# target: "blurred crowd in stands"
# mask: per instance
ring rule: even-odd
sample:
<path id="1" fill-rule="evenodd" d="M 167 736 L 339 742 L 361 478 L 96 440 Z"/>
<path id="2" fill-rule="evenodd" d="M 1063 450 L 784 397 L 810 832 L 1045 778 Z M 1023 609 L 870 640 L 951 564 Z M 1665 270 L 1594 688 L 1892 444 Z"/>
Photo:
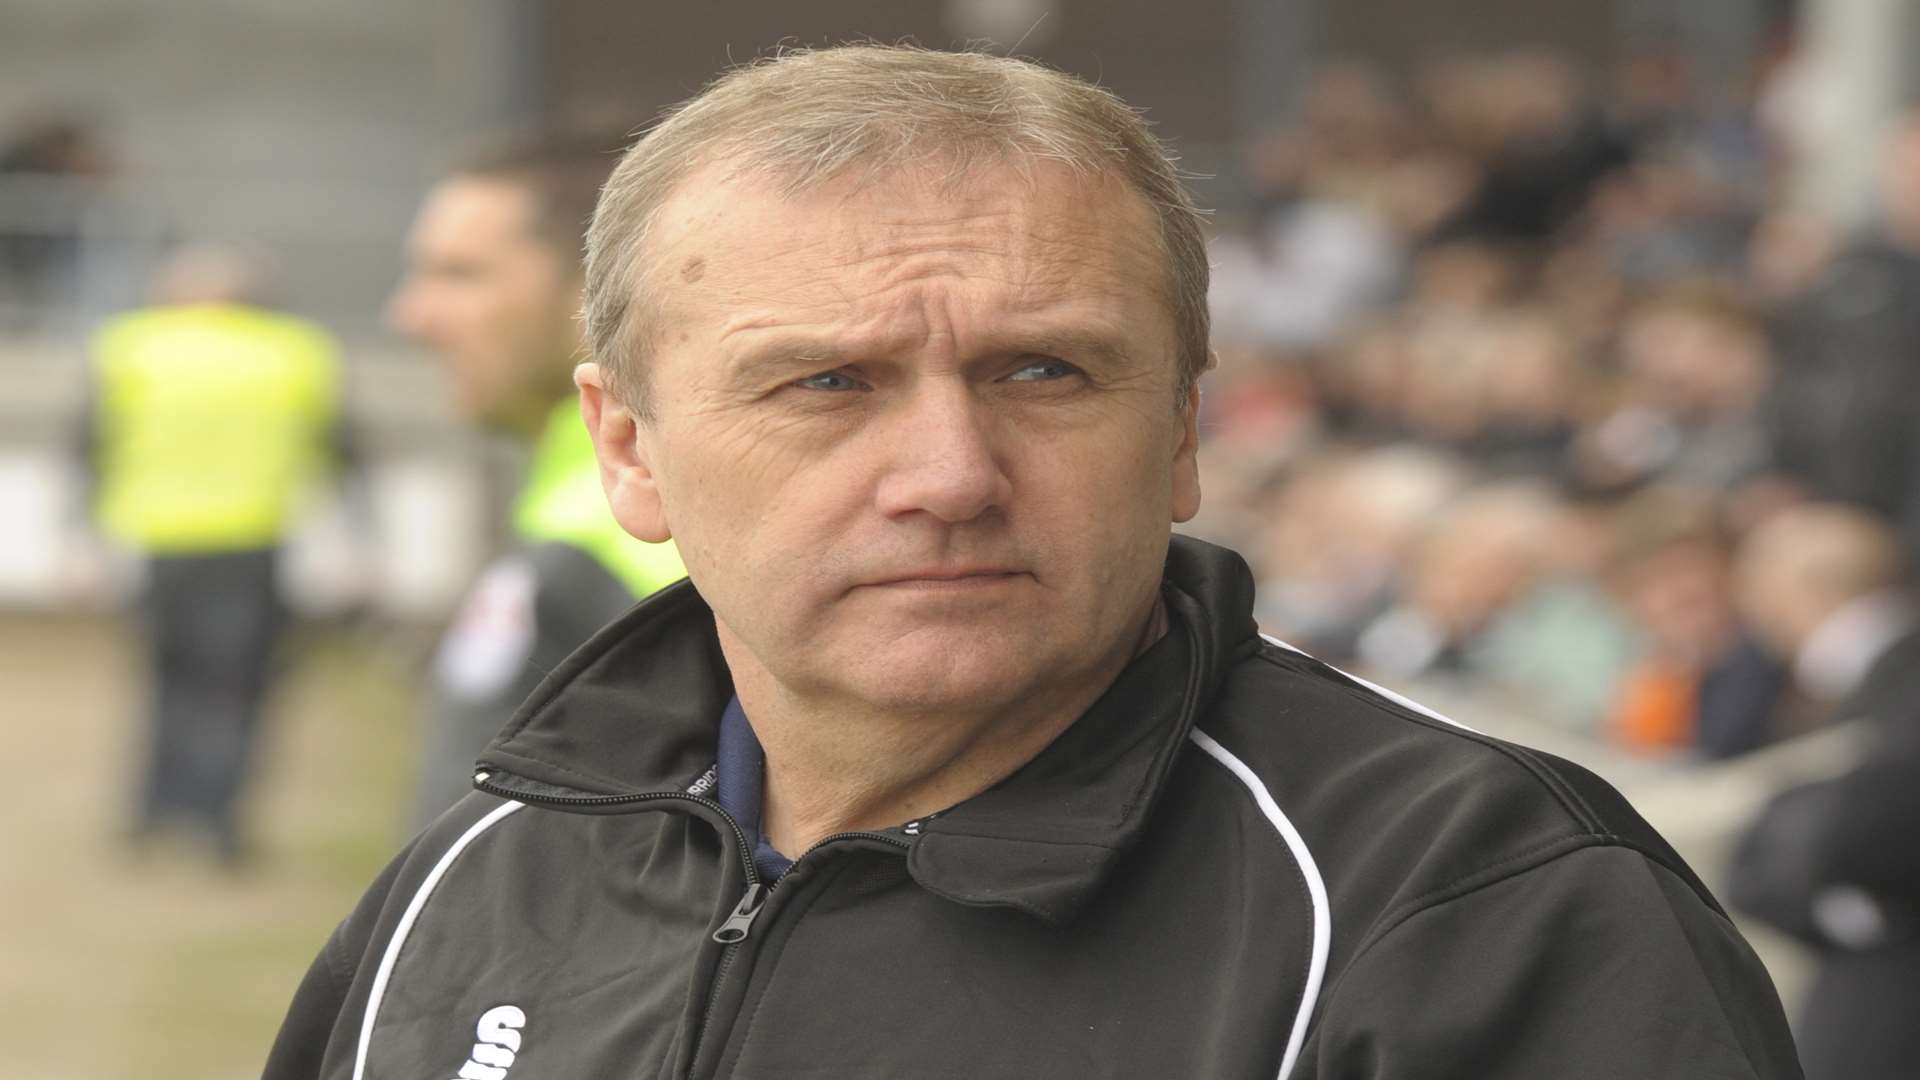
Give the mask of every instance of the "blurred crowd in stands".
<path id="1" fill-rule="evenodd" d="M 1251 149 L 1252 212 L 1221 225 L 1213 296 L 1218 360 L 1204 399 L 1206 505 L 1196 530 L 1244 551 L 1259 578 L 1259 615 L 1268 633 L 1391 682 L 1446 680 L 1495 689 L 1532 714 L 1645 754 L 1725 759 L 1821 724 L 1831 704 L 1795 670 L 1810 631 L 1770 627 L 1768 585 L 1802 575 L 1807 590 L 1858 599 L 1901 582 L 1920 538 L 1920 120 L 1890 136 L 1874 227 L 1849 234 L 1787 207 L 1792 145 L 1772 119 L 1767 79 L 1704 106 L 1680 59 L 1651 53 L 1622 64 L 1603 89 L 1551 54 L 1518 52 L 1437 64 L 1401 85 L 1362 65 L 1333 66 L 1317 77 L 1298 123 Z M 1802 550 L 1754 542 L 1763 526 L 1794 513 L 1844 516 L 1848 537 L 1817 570 L 1789 565 Z"/>

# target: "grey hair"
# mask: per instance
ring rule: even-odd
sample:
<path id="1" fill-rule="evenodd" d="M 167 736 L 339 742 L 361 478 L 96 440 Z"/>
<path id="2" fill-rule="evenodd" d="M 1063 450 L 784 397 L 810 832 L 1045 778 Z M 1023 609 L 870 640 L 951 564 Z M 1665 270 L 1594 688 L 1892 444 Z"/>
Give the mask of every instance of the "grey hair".
<path id="1" fill-rule="evenodd" d="M 773 180 L 788 197 L 861 169 L 872 179 L 928 160 L 948 163 L 956 180 L 977 164 L 1057 162 L 1082 175 L 1116 177 L 1147 203 L 1155 215 L 1168 265 L 1166 288 L 1178 346 L 1177 403 L 1184 406 L 1198 377 L 1210 365 L 1207 252 L 1199 212 L 1169 151 L 1153 136 L 1139 113 L 1103 88 L 1032 62 L 969 52 L 941 52 L 910 46 L 864 44 L 786 52 L 734 69 L 668 113 L 622 157 L 603 189 L 587 235 L 584 316 L 589 345 L 619 396 L 644 417 L 650 414 L 639 355 L 650 338 L 641 297 L 648 280 L 645 249 L 655 218 L 668 200 L 695 171 L 714 164 Z"/>

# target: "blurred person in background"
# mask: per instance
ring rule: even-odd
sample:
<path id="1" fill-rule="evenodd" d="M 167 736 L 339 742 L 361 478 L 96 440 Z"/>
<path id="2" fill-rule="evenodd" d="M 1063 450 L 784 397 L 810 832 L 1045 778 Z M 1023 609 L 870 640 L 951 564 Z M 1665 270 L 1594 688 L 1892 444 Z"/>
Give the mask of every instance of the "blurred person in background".
<path id="1" fill-rule="evenodd" d="M 1597 545 L 1583 533 L 1587 519 L 1550 485 L 1528 478 L 1484 480 L 1417 522 L 1421 529 L 1406 547 L 1391 606 L 1367 625 L 1356 640 L 1357 663 L 1367 671 L 1395 679 L 1427 679 L 1500 692 L 1543 722 L 1584 729 L 1591 726 L 1628 659 L 1626 631 L 1593 587 L 1589 576 Z"/>
<path id="2" fill-rule="evenodd" d="M 1413 259 L 1403 308 L 1420 322 L 1449 327 L 1468 324 L 1510 302 L 1525 276 L 1525 250 L 1510 242 L 1478 237 L 1454 237 L 1423 245 Z"/>
<path id="3" fill-rule="evenodd" d="M 142 845 L 165 827 L 184 824 L 206 835 L 225 864 L 238 866 L 249 850 L 239 811 L 283 619 L 275 570 L 302 491 L 329 465 L 340 407 L 342 377 L 337 345 L 319 326 L 260 306 L 264 270 L 258 261 L 234 249 L 200 246 L 177 251 L 159 275 L 155 306 L 117 316 L 92 339 L 92 404 L 82 440 L 92 500 L 101 529 L 144 557 L 143 613 L 152 683 L 150 722 L 132 839 Z"/>
<path id="4" fill-rule="evenodd" d="M 1607 734 L 1619 744 L 1640 753 L 1691 753 L 1705 759 L 1728 758 L 1757 748 L 1779 737 L 1789 677 L 1786 668 L 1746 631 L 1736 606 L 1732 576 L 1733 549 L 1713 494 L 1671 486 L 1652 488 L 1634 495 L 1619 512 L 1618 541 L 1607 576 L 1615 597 L 1640 634 L 1643 651 L 1622 680 L 1609 719 Z"/>
<path id="5" fill-rule="evenodd" d="M 1536 575 L 1475 641 L 1470 669 L 1485 680 L 1485 685 L 1542 722 L 1594 736 L 1636 649 L 1632 630 L 1600 585 L 1601 572 L 1617 543 L 1612 517 L 1614 508 L 1611 497 L 1550 485 L 1537 478 L 1535 491 L 1552 509 L 1544 524 Z"/>
<path id="6" fill-rule="evenodd" d="M 1529 477 L 1555 482 L 1565 477 L 1569 453 L 1592 381 L 1584 358 L 1573 336 L 1545 309 L 1515 308 L 1490 319 L 1466 344 L 1465 362 L 1481 371 L 1480 426 L 1464 450 L 1491 477 Z"/>
<path id="7" fill-rule="evenodd" d="M 1882 515 L 1900 531 L 1910 558 L 1920 557 L 1920 365 L 1915 359 L 1920 333 L 1920 112 L 1900 122 L 1887 139 L 1881 172 L 1880 211 L 1875 228 L 1843 244 L 1812 273 L 1804 287 L 1786 299 L 1775 326 L 1781 373 L 1765 414 L 1781 471 L 1815 498 L 1855 503 Z"/>
<path id="8" fill-rule="evenodd" d="M 1920 643 L 1920 624 L 1900 540 L 1887 524 L 1861 509 L 1832 504 L 1809 504 L 1780 512 L 1751 535 L 1739 551 L 1741 603 L 1757 633 L 1792 666 L 1801 688 L 1829 705 L 1835 720 L 1860 724 L 1865 750 L 1858 765 L 1838 777 L 1786 790 L 1771 800 L 1738 847 L 1728 883 L 1732 904 L 1818 949 L 1820 965 L 1795 1027 L 1808 1080 L 1893 1080 L 1914 1076 L 1920 1061 L 1920 890 Z"/>
<path id="9" fill-rule="evenodd" d="M 1470 116 L 1462 122 L 1478 150 L 1482 176 L 1475 191 L 1440 229 L 1442 235 L 1486 237 L 1525 242 L 1546 241 L 1582 208 L 1595 185 L 1632 160 L 1633 147 L 1611 127 L 1592 101 L 1572 63 L 1564 56 L 1541 50 L 1517 50 L 1476 63 L 1450 77 L 1462 81 L 1442 91 L 1459 96 Z"/>
<path id="10" fill-rule="evenodd" d="M 1537 583 L 1545 569 L 1559 505 L 1550 491 L 1528 481 L 1489 483 L 1464 493 L 1423 522 L 1424 530 L 1409 546 L 1405 576 L 1397 584 L 1397 602 L 1363 629 L 1355 648 L 1366 669 L 1406 680 L 1430 674 L 1457 675 L 1475 670 L 1475 647 L 1483 635 Z"/>
<path id="11" fill-rule="evenodd" d="M 1230 233 L 1216 237 L 1212 244 L 1216 267 L 1211 292 L 1213 316 L 1224 338 L 1241 337 L 1268 348 L 1299 349 L 1323 345 L 1352 319 L 1387 300 L 1399 285 L 1405 254 L 1382 212 L 1381 175 L 1402 149 L 1406 117 L 1376 72 L 1356 64 L 1337 64 L 1315 74 L 1307 99 L 1300 136 L 1277 132 L 1255 143 L 1248 157 L 1254 204 L 1246 240 Z"/>
<path id="12" fill-rule="evenodd" d="M 1381 317 L 1351 326 L 1340 342 L 1316 355 L 1309 368 L 1313 397 L 1325 435 L 1336 443 L 1366 446 L 1383 446 L 1410 439 L 1413 435 L 1404 415 L 1413 382 L 1413 319 Z"/>
<path id="13" fill-rule="evenodd" d="M 1616 346 L 1620 370 L 1612 401 L 1590 422 L 1576 450 L 1578 471 L 1585 483 L 1615 488 L 1660 480 L 1709 490 L 1736 491 L 1766 474 L 1774 459 L 1759 409 L 1774 377 L 1773 357 L 1763 323 L 1739 295 L 1715 283 L 1692 280 L 1667 285 L 1631 308 Z"/>
<path id="14" fill-rule="evenodd" d="M 1423 527 L 1468 483 L 1465 465 L 1435 449 L 1409 444 L 1352 453 L 1323 452 L 1307 459 L 1278 488 L 1264 506 L 1267 527 L 1251 550 L 1258 581 L 1255 613 L 1264 628 L 1292 643 L 1337 663 L 1354 657 L 1360 632 L 1391 604 L 1402 567 Z M 1217 490 L 1208 488 L 1210 502 Z"/>
<path id="15" fill-rule="evenodd" d="M 558 134 L 505 143 L 457 167 L 425 197 L 408 244 L 408 272 L 390 302 L 391 323 L 432 352 L 447 374 L 456 409 L 484 429 L 522 442 L 532 450 L 527 476 L 512 510 L 516 548 L 483 571 L 437 650 L 414 825 L 423 827 L 470 791 L 474 761 L 522 701 L 567 654 L 635 601 L 686 574 L 672 543 L 646 544 L 622 532 L 607 510 L 589 436 L 580 418 L 571 372 L 584 355 L 580 323 L 583 237 L 600 188 L 617 159 L 620 140 Z"/>

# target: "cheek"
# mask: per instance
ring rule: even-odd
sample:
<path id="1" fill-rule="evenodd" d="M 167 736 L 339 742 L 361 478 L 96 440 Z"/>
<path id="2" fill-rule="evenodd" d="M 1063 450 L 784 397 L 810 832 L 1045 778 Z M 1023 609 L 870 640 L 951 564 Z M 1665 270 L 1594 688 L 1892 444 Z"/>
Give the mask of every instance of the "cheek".
<path id="1" fill-rule="evenodd" d="M 696 423 L 677 423 L 667 432 L 670 458 L 662 477 L 662 494 L 670 528 L 686 541 L 690 563 L 706 563 L 729 580 L 755 575 L 760 569 L 813 559 L 849 530 L 848 505 L 857 501 L 860 482 L 857 464 L 843 459 L 856 456 L 845 450 L 817 457 L 792 445 L 764 424 L 711 413 Z M 765 572 L 787 577 L 792 571 L 780 569 Z"/>
<path id="2" fill-rule="evenodd" d="M 1015 487 L 1016 517 L 1021 504 L 1053 534 L 1057 545 L 1106 553 L 1099 577 L 1123 577 L 1138 569 L 1127 562 L 1133 558 L 1159 558 L 1171 525 L 1171 443 L 1157 431 L 1133 429 L 1123 437 L 1087 438 L 1079 436 L 1032 440 L 1021 446 Z"/>

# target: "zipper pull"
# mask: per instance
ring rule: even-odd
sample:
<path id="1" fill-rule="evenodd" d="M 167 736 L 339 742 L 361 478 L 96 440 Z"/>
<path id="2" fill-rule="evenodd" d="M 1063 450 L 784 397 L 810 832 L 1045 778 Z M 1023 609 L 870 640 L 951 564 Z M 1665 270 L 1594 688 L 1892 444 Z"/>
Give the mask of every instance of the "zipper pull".
<path id="1" fill-rule="evenodd" d="M 748 938 L 751 925 L 763 907 L 769 890 L 763 883 L 749 884 L 747 891 L 726 920 L 712 935 L 714 941 L 724 944 L 735 944 Z"/>

